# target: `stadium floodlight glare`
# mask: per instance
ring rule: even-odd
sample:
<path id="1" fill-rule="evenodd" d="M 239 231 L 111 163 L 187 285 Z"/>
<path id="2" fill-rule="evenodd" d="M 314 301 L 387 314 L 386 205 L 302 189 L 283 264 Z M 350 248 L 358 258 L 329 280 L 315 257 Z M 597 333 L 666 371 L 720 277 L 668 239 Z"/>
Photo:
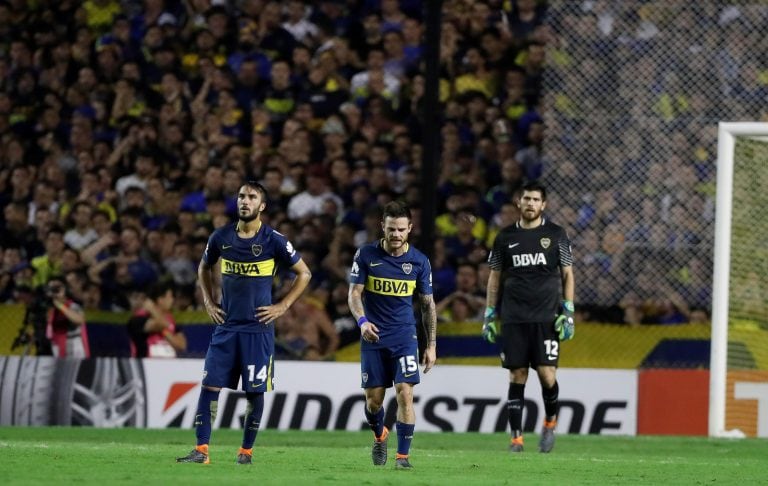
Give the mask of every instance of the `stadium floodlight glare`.
<path id="1" fill-rule="evenodd" d="M 731 255 L 733 214 L 735 153 L 738 139 L 751 139 L 768 145 L 768 123 L 748 122 L 720 122 L 718 129 L 717 176 L 713 286 L 710 373 L 709 422 L 709 437 L 744 437 L 742 430 L 726 430 L 726 421 L 728 350 L 728 338 L 731 283 Z"/>

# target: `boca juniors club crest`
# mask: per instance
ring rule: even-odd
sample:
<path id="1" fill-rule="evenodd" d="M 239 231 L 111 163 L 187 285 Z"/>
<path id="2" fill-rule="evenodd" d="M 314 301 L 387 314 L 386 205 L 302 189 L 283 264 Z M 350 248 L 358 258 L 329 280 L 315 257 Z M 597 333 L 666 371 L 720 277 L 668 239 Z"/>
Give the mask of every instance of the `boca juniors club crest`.
<path id="1" fill-rule="evenodd" d="M 412 264 L 410 263 L 405 263 L 403 264 L 402 265 L 402 269 L 406 275 L 409 275 L 411 273 L 412 269 Z"/>
<path id="2" fill-rule="evenodd" d="M 366 372 L 362 373 L 362 380 L 365 384 L 368 380 L 368 373 L 364 373 Z"/>
<path id="3" fill-rule="evenodd" d="M 252 252 L 254 256 L 258 257 L 262 252 L 262 247 L 263 246 L 254 244 L 253 246 L 252 244 Z"/>
<path id="4" fill-rule="evenodd" d="M 548 249 L 551 243 L 551 240 L 548 238 L 541 238 L 540 243 L 543 249 Z"/>

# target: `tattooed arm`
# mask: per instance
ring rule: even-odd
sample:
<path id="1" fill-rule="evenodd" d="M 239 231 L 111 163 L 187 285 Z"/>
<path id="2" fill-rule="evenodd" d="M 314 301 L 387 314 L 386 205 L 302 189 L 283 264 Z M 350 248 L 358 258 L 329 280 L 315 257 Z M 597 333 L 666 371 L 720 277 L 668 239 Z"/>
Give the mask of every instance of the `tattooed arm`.
<path id="1" fill-rule="evenodd" d="M 436 361 L 436 333 L 437 317 L 434 299 L 432 294 L 420 295 L 420 304 L 422 319 L 426 327 L 427 333 L 427 344 L 422 363 L 424 366 L 424 373 L 427 373 L 434 365 Z"/>

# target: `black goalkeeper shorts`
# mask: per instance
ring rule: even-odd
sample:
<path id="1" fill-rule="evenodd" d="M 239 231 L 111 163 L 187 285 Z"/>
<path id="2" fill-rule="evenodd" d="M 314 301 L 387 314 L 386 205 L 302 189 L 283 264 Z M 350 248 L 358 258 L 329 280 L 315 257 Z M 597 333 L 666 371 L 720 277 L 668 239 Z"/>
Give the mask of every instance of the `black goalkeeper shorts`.
<path id="1" fill-rule="evenodd" d="M 528 368 L 536 368 L 540 365 L 558 367 L 560 345 L 558 333 L 554 329 L 554 322 L 544 323 L 525 323 L 503 324 L 500 339 L 501 354 L 500 354 L 502 366 L 507 369 Z"/>

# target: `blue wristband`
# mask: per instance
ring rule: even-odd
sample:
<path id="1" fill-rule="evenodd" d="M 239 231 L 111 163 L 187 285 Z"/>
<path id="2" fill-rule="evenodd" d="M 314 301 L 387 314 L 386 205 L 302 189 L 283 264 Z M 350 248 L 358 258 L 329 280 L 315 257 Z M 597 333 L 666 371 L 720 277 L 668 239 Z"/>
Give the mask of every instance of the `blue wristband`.
<path id="1" fill-rule="evenodd" d="M 369 322 L 365 316 L 361 316 L 357 321 L 358 328 L 359 327 L 360 327 L 367 322 Z"/>

